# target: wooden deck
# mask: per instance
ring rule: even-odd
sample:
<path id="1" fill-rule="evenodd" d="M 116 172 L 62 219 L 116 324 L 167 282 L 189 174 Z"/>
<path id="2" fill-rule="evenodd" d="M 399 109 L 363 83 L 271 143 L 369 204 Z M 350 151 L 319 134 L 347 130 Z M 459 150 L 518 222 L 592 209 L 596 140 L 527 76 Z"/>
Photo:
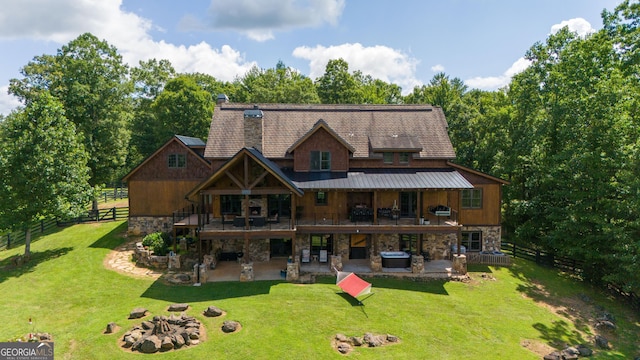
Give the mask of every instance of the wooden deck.
<path id="1" fill-rule="evenodd" d="M 453 232 L 459 230 L 459 225 L 454 221 L 431 222 L 427 224 L 417 224 L 415 219 L 411 218 L 390 219 L 386 218 L 378 219 L 376 223 L 369 221 L 353 222 L 347 219 L 340 221 L 324 218 L 306 218 L 300 219 L 295 223 L 289 218 L 281 218 L 279 222 L 266 222 L 260 226 L 254 226 L 251 217 L 247 226 L 237 226 L 232 223 L 222 221 L 222 218 L 209 217 L 201 231 L 202 236 L 231 237 L 250 232 L 252 237 L 259 236 L 289 236 L 296 232 L 360 233 L 368 234 L 379 233 L 395 233 L 399 232 L 410 233 L 445 232 Z M 174 223 L 175 227 L 195 228 L 199 226 L 197 215 L 193 214 Z"/>

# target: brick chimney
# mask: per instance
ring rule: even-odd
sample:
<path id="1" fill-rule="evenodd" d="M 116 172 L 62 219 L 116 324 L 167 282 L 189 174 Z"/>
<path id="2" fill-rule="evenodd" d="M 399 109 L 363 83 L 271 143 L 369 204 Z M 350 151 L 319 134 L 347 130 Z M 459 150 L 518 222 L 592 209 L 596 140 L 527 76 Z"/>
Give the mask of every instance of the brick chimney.
<path id="1" fill-rule="evenodd" d="M 262 153 L 262 140 L 263 116 L 263 112 L 259 109 L 258 105 L 254 105 L 253 109 L 245 110 L 244 113 L 244 142 L 245 147 L 253 147 Z"/>

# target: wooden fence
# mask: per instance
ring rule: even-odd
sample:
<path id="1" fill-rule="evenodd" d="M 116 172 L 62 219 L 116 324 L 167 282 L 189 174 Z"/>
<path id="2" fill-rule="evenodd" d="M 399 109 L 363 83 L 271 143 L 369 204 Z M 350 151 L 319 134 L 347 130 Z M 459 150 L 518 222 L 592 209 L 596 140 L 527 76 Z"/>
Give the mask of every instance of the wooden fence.
<path id="1" fill-rule="evenodd" d="M 558 256 L 551 253 L 518 245 L 514 243 L 502 242 L 501 250 L 506 253 L 514 257 L 528 260 L 540 265 L 559 269 L 563 271 L 579 275 L 583 273 L 583 263 L 578 260 L 566 257 Z"/>
<path id="2" fill-rule="evenodd" d="M 110 201 L 126 199 L 128 198 L 128 188 L 124 187 L 116 187 L 111 190 L 106 190 L 101 193 L 96 199 L 98 203 L 105 203 Z"/>
<path id="3" fill-rule="evenodd" d="M 36 239 L 40 235 L 45 233 L 55 228 L 62 227 L 73 224 L 98 221 L 113 221 L 127 218 L 129 211 L 128 207 L 115 208 L 106 209 L 101 209 L 97 211 L 91 211 L 77 218 L 64 220 L 54 219 L 50 219 L 42 220 L 30 227 L 31 231 L 32 241 Z M 22 231 L 17 231 L 0 234 L 0 250 L 6 249 L 25 244 L 26 229 Z"/>

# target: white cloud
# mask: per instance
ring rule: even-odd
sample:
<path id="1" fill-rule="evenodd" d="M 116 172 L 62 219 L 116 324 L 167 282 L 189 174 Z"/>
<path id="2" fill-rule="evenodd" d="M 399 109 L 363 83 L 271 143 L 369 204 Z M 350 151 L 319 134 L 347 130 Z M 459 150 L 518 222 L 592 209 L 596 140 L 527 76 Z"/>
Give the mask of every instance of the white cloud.
<path id="1" fill-rule="evenodd" d="M 446 71 L 444 66 L 440 64 L 437 64 L 433 66 L 432 65 L 431 69 L 433 72 L 438 73 Z"/>
<path id="2" fill-rule="evenodd" d="M 350 72 L 358 70 L 375 78 L 401 86 L 404 94 L 410 93 L 414 87 L 423 85 L 415 76 L 416 67 L 419 61 L 397 50 L 384 46 L 378 46 L 365 47 L 359 43 L 347 44 L 326 47 L 319 45 L 312 47 L 303 46 L 294 49 L 292 56 L 310 61 L 309 62 L 310 71 L 309 75 L 312 80 L 323 75 L 329 60 L 342 58 L 348 63 Z"/>
<path id="3" fill-rule="evenodd" d="M 468 87 L 484 90 L 495 90 L 509 84 L 513 76 L 525 70 L 530 65 L 530 61 L 522 57 L 512 63 L 511 67 L 502 74 L 498 76 L 480 77 L 475 77 L 464 81 Z"/>
<path id="4" fill-rule="evenodd" d="M 596 31 L 595 30 L 588 21 L 582 18 L 573 18 L 573 19 L 562 21 L 561 23 L 553 25 L 551 28 L 551 34 L 555 34 L 564 27 L 567 26 L 570 31 L 575 32 L 580 36 L 583 37 Z"/>
<path id="5" fill-rule="evenodd" d="M 132 66 L 137 66 L 139 61 L 153 58 L 170 60 L 177 72 L 200 72 L 209 74 L 220 80 L 231 81 L 238 75 L 244 75 L 256 62 L 247 62 L 240 52 L 227 45 L 215 48 L 204 42 L 189 46 L 172 44 L 164 41 L 156 41 L 149 35 L 153 27 L 152 21 L 121 9 L 122 0 L 79 1 L 75 0 L 21 0 L 4 3 L 0 15 L 0 40 L 32 40 L 51 41 L 62 45 L 67 43 L 83 33 L 88 32 L 116 47 L 126 63 Z M 7 108 L 14 103 L 9 100 L 4 99 L 1 104 Z"/>
<path id="6" fill-rule="evenodd" d="M 207 28 L 214 30 L 230 30 L 237 31 L 256 41 L 264 41 L 274 39 L 274 31 L 285 31 L 300 28 L 317 27 L 326 23 L 336 25 L 345 5 L 345 0 L 212 0 L 206 19 L 201 21 L 195 15 L 188 15 L 181 22 L 181 28 L 186 29 L 203 30 Z"/>
<path id="7" fill-rule="evenodd" d="M 509 84 L 513 76 L 523 71 L 530 66 L 530 61 L 523 58 L 519 58 L 501 76 L 477 77 L 465 80 L 465 84 L 472 88 L 476 88 L 484 90 L 494 90 L 505 86 Z M 552 26 L 550 32 L 551 34 L 555 34 L 565 26 L 571 31 L 576 33 L 580 36 L 583 37 L 592 33 L 596 31 L 595 30 L 588 21 L 582 18 L 573 18 L 575 19 L 566 20 Z"/>
<path id="8" fill-rule="evenodd" d="M 11 111 L 21 105 L 20 101 L 12 95 L 8 94 L 8 86 L 0 86 L 0 114 L 8 115 Z"/>

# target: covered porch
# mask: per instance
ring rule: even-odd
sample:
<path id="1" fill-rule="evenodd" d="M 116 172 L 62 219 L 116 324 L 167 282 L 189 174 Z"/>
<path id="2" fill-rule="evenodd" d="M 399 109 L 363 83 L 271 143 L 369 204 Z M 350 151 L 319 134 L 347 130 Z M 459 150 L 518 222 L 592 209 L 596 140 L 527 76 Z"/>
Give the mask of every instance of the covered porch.
<path id="1" fill-rule="evenodd" d="M 382 271 L 374 272 L 370 267 L 369 261 L 365 259 L 355 259 L 344 261 L 342 271 L 351 272 L 367 277 L 383 276 L 388 277 L 430 279 L 447 279 L 456 274 L 453 269 L 452 262 L 448 260 L 443 260 L 425 261 L 423 273 L 413 274 L 410 268 L 383 268 Z M 268 261 L 263 261 L 253 262 L 254 281 L 275 280 L 285 280 L 285 275 L 282 271 L 286 271 L 287 265 L 287 258 L 274 258 Z M 217 264 L 215 269 L 207 269 L 207 282 L 239 281 L 242 268 L 241 263 L 237 261 L 222 261 Z M 301 278 L 308 276 L 336 276 L 328 263 L 313 262 L 300 264 L 300 274 Z"/>

